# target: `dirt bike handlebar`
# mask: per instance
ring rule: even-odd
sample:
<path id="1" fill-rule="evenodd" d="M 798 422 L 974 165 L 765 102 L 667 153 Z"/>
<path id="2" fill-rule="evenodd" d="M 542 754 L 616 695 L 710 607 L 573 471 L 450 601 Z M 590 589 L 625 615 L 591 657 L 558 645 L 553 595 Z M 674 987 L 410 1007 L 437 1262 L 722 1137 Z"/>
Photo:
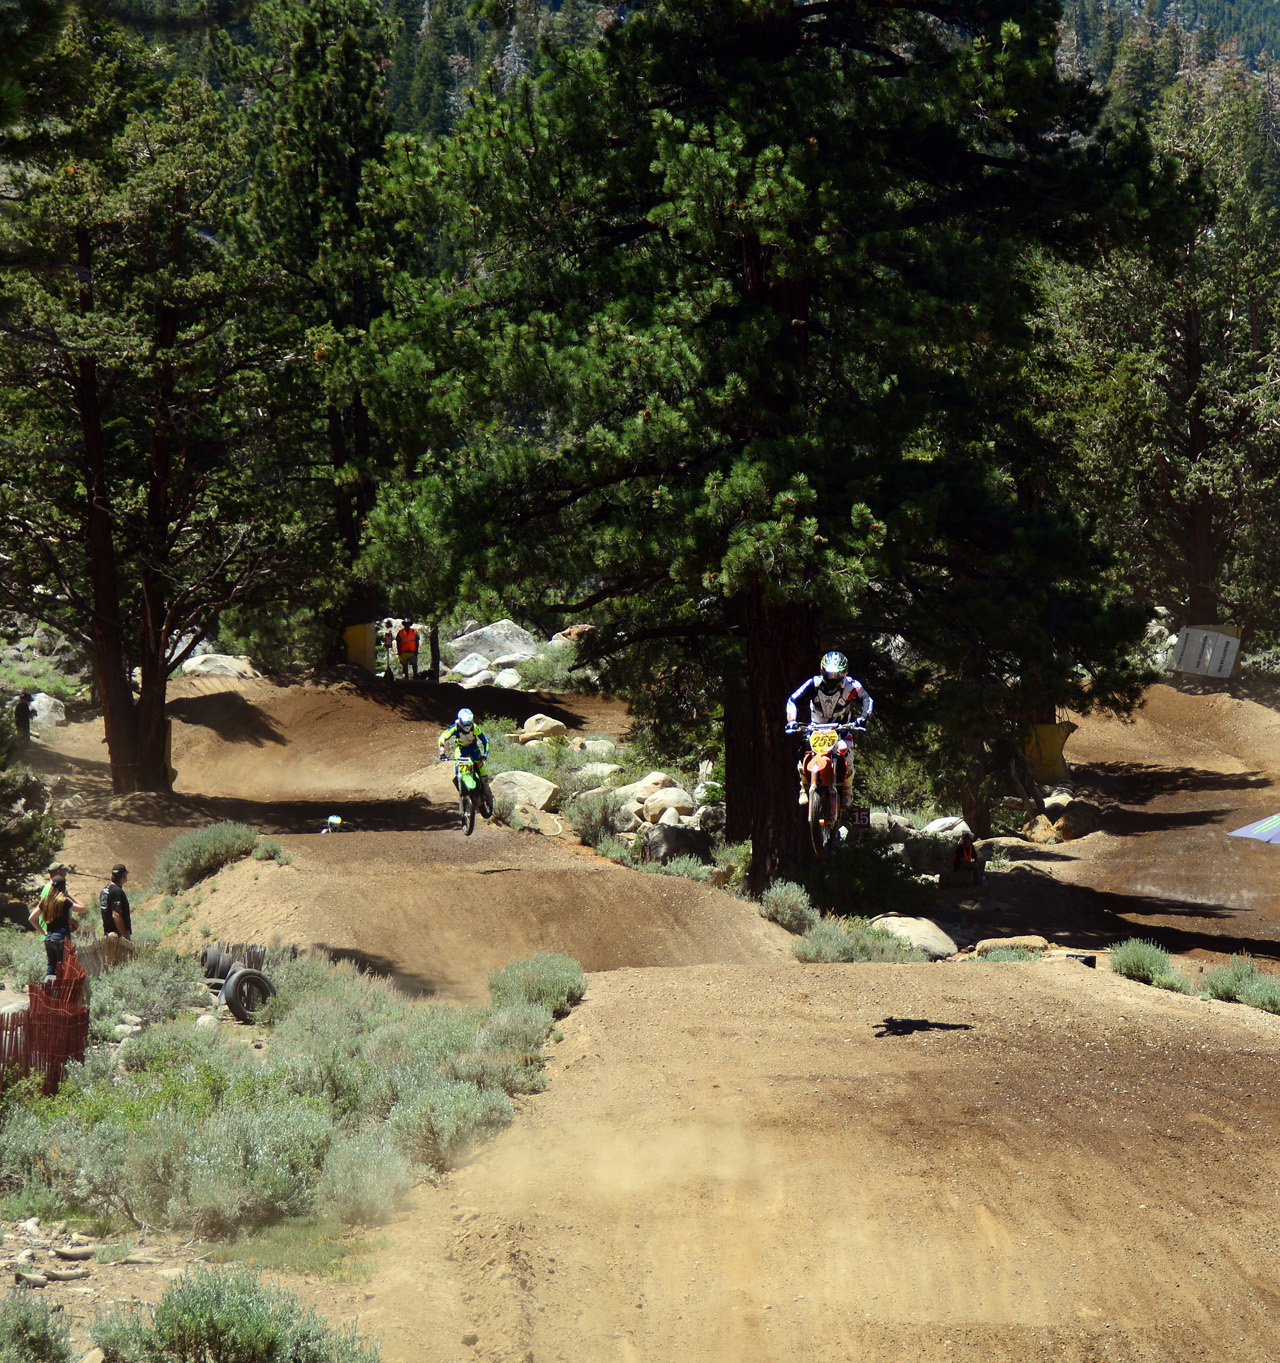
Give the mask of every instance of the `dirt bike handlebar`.
<path id="1" fill-rule="evenodd" d="M 866 733 L 865 723 L 861 721 L 846 723 L 812 722 L 806 723 L 796 722 L 788 722 L 785 726 L 785 732 L 789 734 L 810 734 L 816 730 L 834 728 L 839 737 L 845 738 L 853 734 Z"/>

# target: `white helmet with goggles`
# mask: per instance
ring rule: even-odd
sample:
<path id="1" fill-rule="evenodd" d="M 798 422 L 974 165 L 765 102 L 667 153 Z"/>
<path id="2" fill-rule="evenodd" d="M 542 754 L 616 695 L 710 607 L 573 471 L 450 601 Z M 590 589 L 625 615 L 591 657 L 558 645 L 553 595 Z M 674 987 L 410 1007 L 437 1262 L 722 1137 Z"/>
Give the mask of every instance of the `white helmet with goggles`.
<path id="1" fill-rule="evenodd" d="M 820 668 L 823 681 L 826 685 L 833 687 L 843 681 L 848 672 L 848 662 L 846 656 L 834 650 L 824 655 L 821 661 Z"/>
<path id="2" fill-rule="evenodd" d="M 458 731 L 464 733 L 470 733 L 474 725 L 474 714 L 469 708 L 463 708 L 457 714 L 455 724 Z"/>

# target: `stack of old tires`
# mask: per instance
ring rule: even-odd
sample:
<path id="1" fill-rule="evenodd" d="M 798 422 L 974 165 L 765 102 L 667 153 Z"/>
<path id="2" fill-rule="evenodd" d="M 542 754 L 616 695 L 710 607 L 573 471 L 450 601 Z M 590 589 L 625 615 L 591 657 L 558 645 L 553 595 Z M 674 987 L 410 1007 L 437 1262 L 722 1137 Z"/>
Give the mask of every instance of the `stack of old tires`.
<path id="1" fill-rule="evenodd" d="M 219 1002 L 225 1003 L 234 1017 L 245 1023 L 252 1023 L 265 1002 L 277 992 L 261 968 L 265 963 L 265 947 L 257 945 L 218 943 L 204 947 L 200 957 L 208 985 L 219 990 Z"/>

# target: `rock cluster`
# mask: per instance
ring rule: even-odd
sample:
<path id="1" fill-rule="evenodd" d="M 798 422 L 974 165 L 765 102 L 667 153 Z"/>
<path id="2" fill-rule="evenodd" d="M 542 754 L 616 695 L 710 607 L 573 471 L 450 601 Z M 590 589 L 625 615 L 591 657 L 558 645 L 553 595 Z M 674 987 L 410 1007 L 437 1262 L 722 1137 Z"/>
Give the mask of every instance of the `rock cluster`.
<path id="1" fill-rule="evenodd" d="M 525 676 L 530 666 L 553 658 L 556 652 L 582 639 L 591 629 L 591 625 L 576 625 L 543 641 L 508 618 L 484 625 L 471 621 L 461 634 L 441 645 L 441 655 L 446 666 L 445 679 L 458 682 L 466 690 L 488 685 L 509 689 L 525 689 Z"/>

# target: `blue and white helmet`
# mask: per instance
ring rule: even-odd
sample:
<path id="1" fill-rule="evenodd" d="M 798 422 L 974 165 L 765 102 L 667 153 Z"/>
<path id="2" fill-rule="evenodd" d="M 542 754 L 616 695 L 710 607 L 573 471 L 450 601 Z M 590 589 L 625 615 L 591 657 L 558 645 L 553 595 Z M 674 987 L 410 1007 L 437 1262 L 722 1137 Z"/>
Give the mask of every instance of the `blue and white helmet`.
<path id="1" fill-rule="evenodd" d="M 470 735 L 474 726 L 474 713 L 468 708 L 463 708 L 457 713 L 455 725 L 459 735 Z"/>

